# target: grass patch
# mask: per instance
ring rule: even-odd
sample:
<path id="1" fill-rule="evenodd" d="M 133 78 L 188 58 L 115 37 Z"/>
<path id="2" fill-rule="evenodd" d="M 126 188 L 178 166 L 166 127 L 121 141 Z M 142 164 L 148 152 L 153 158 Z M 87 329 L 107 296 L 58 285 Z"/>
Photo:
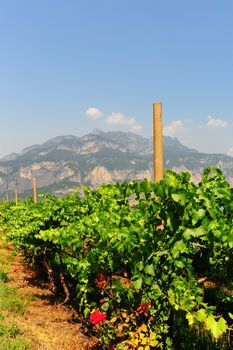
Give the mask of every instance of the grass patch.
<path id="1" fill-rule="evenodd" d="M 0 323 L 0 349 L 3 350 L 24 350 L 29 349 L 29 346 L 27 342 L 23 340 L 20 336 L 20 331 L 17 325 L 15 324 L 14 324 L 7 326 L 1 322 Z"/>
<path id="2" fill-rule="evenodd" d="M 21 300 L 17 294 L 15 289 L 7 286 L 0 280 L 0 350 L 29 350 L 29 345 L 20 335 L 20 330 L 15 322 L 11 323 L 10 324 L 10 320 L 16 316 L 24 314 L 25 310 L 25 302 Z"/>
<path id="3" fill-rule="evenodd" d="M 8 273 L 4 271 L 0 270 L 0 281 L 5 282 L 7 282 L 9 279 Z"/>
<path id="4" fill-rule="evenodd" d="M 0 349 L 3 350 L 27 350 L 29 349 L 29 345 L 20 337 L 16 337 L 15 339 L 2 339 L 2 342 L 0 337 Z"/>
<path id="5" fill-rule="evenodd" d="M 25 312 L 25 307 L 26 303 L 17 293 L 16 289 L 11 287 L 7 286 L 5 282 L 8 282 L 10 278 L 7 272 L 10 266 L 15 253 L 9 245 L 4 238 L 4 236 L 0 233 L 0 350 L 29 350 L 30 348 L 29 344 L 20 336 L 20 330 L 17 324 L 15 323 L 14 318 L 19 315 L 23 315 Z"/>
<path id="6" fill-rule="evenodd" d="M 25 311 L 25 301 L 21 300 L 17 294 L 15 289 L 7 286 L 2 282 L 0 280 L 0 310 L 5 311 L 9 311 L 14 314 L 17 315 L 23 315 Z"/>
<path id="7" fill-rule="evenodd" d="M 4 336 L 15 337 L 18 335 L 19 335 L 20 331 L 17 325 L 15 324 L 10 325 L 12 326 L 7 326 L 1 322 L 0 323 L 0 337 Z"/>

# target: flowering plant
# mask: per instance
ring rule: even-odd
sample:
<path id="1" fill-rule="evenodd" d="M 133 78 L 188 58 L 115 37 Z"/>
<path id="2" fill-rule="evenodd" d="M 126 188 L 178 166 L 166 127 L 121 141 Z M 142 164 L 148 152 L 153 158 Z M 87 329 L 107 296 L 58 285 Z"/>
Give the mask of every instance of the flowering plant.
<path id="1" fill-rule="evenodd" d="M 90 316 L 90 320 L 93 325 L 97 324 L 101 322 L 104 322 L 106 318 L 106 314 L 105 313 L 101 313 L 101 312 L 97 310 L 93 312 L 92 312 Z"/>
<path id="2" fill-rule="evenodd" d="M 104 275 L 100 273 L 95 280 L 95 283 L 97 287 L 101 289 L 101 290 L 106 288 L 106 287 L 109 283 L 110 282 L 110 278 L 105 278 L 105 276 Z"/>

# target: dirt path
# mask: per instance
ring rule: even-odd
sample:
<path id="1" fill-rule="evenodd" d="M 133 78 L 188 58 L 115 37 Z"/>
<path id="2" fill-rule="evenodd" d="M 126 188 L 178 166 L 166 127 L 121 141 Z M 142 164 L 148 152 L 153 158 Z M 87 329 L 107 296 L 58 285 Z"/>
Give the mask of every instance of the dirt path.
<path id="1" fill-rule="evenodd" d="M 66 307 L 57 303 L 52 293 L 49 289 L 49 285 L 40 281 L 38 281 L 34 272 L 26 267 L 25 267 L 19 254 L 13 258 L 11 266 L 9 269 L 10 280 L 7 284 L 17 289 L 18 293 L 24 298 L 29 301 L 26 307 L 26 313 L 22 316 L 17 316 L 16 321 L 21 331 L 23 337 L 30 342 L 33 350 L 84 350 L 93 349 L 93 345 L 97 342 L 93 339 L 91 339 L 81 333 L 80 326 L 77 322 L 72 322 L 73 316 L 73 312 Z"/>

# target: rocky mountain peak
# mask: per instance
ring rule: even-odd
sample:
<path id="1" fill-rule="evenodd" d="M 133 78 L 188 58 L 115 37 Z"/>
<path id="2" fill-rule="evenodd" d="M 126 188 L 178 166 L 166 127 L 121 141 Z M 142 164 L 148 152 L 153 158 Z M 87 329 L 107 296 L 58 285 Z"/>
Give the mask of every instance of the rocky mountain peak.
<path id="1" fill-rule="evenodd" d="M 152 178 L 153 170 L 153 139 L 139 136 L 130 132 L 126 133 L 121 131 L 111 132 L 104 132 L 95 128 L 91 133 L 81 137 L 70 135 L 56 137 L 40 145 L 35 145 L 25 148 L 21 153 L 11 155 L 0 160 L 0 194 L 3 196 L 7 194 L 13 196 L 16 183 L 20 192 L 31 196 L 33 176 L 37 177 L 39 191 L 57 194 L 63 194 L 82 185 L 97 186 L 105 182 L 129 181 L 135 179 Z M 233 157 L 221 154 L 207 154 L 198 152 L 181 144 L 179 140 L 164 136 L 164 166 L 179 171 L 184 170 L 191 171 L 194 181 L 198 181 L 204 169 L 208 166 L 220 166 L 233 186 Z"/>

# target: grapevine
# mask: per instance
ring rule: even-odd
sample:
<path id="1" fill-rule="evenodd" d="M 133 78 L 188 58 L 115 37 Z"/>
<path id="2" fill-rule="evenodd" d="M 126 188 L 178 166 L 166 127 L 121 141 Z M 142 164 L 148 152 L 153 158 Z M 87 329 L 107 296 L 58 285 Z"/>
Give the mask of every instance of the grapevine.
<path id="1" fill-rule="evenodd" d="M 24 253 L 28 262 L 43 269 L 55 288 L 62 287 L 66 303 L 73 296 L 77 301 L 78 307 L 89 326 L 102 338 L 102 349 L 187 349 L 193 343 L 193 348 L 218 349 L 228 349 L 232 348 L 233 298 L 233 192 L 219 169 L 207 168 L 204 173 L 201 182 L 197 185 L 191 182 L 189 174 L 166 171 L 164 178 L 157 184 L 151 181 L 133 182 L 105 185 L 94 191 L 86 187 L 63 198 L 45 195 L 35 204 L 31 198 L 21 202 L 16 206 L 12 202 L 2 203 L 0 207 L 0 222 L 5 229 L 6 237 L 14 242 Z"/>

